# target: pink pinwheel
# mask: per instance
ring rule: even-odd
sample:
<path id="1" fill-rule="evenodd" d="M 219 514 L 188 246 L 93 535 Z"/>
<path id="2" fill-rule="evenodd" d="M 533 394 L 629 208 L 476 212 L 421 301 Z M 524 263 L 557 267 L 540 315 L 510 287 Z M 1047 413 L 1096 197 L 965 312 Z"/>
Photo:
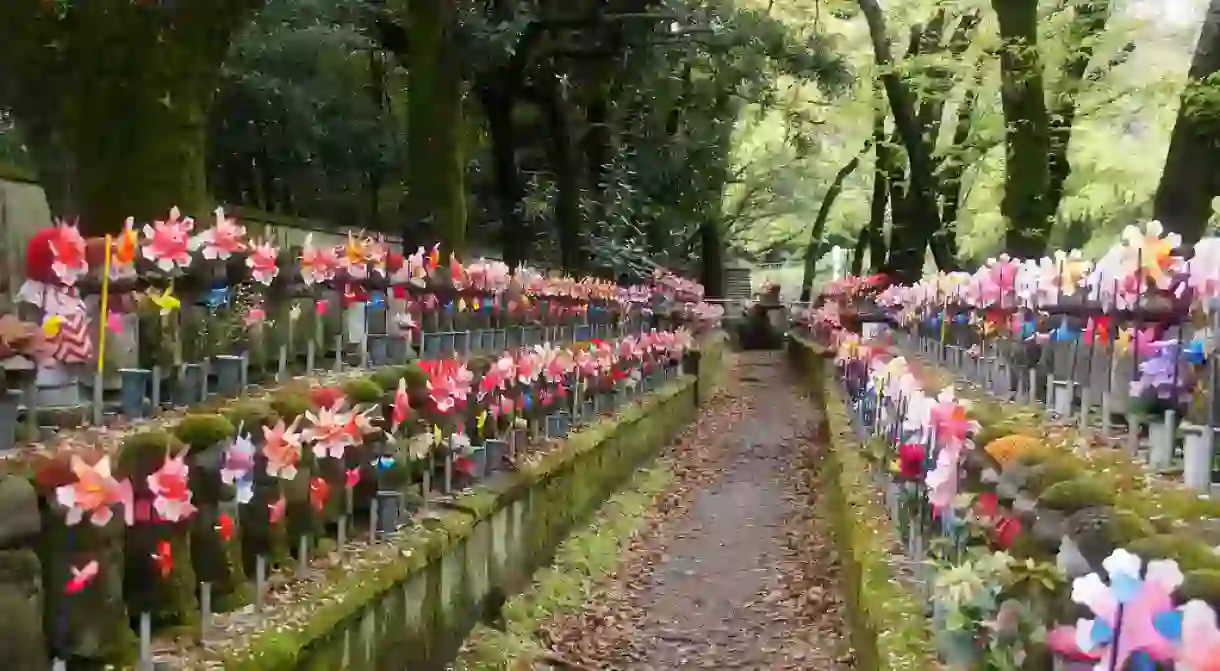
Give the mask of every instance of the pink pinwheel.
<path id="1" fill-rule="evenodd" d="M 254 479 L 253 479 L 255 447 L 249 437 L 244 433 L 236 438 L 225 451 L 224 462 L 220 472 L 221 480 L 227 484 L 234 484 L 236 488 L 236 498 L 239 503 L 248 503 L 252 500 Z"/>
<path id="2" fill-rule="evenodd" d="M 958 465 L 957 461 L 948 450 L 943 450 L 938 454 L 936 466 L 926 475 L 925 482 L 928 488 L 928 500 L 937 511 L 950 508 L 958 492 Z"/>
<path id="3" fill-rule="evenodd" d="M 1176 615 L 1164 615 L 1158 618 L 1158 631 L 1164 632 L 1175 644 L 1175 669 L 1182 671 L 1220 671 L 1220 630 L 1217 626 L 1217 616 L 1209 604 L 1199 600 L 1191 600 L 1176 611 Z"/>
<path id="4" fill-rule="evenodd" d="M 266 470 L 268 475 L 286 480 L 293 480 L 297 472 L 297 465 L 300 460 L 302 447 L 300 436 L 296 430 L 301 418 L 299 417 L 287 428 L 283 420 L 279 420 L 275 426 L 263 428 L 265 439 L 263 449 L 263 453 L 267 460 Z"/>
<path id="5" fill-rule="evenodd" d="M 540 361 L 535 353 L 523 352 L 517 357 L 516 364 L 517 380 L 519 384 L 526 385 L 532 384 L 539 377 L 539 372 Z"/>
<path id="6" fill-rule="evenodd" d="M 367 247 L 367 256 L 373 268 L 374 272 L 384 277 L 387 273 L 387 261 L 389 254 L 389 249 L 384 237 L 379 235 L 369 240 Z"/>
<path id="7" fill-rule="evenodd" d="M 439 370 L 431 375 L 427 381 L 428 392 L 437 412 L 444 414 L 449 412 L 456 404 L 456 386 L 454 380 L 447 373 Z"/>
<path id="8" fill-rule="evenodd" d="M 1162 224 L 1157 221 L 1149 221 L 1142 231 L 1134 226 L 1128 226 L 1122 233 L 1123 243 L 1122 269 L 1127 277 L 1123 278 L 1128 292 L 1135 293 L 1139 290 L 1138 283 L 1142 280 L 1150 281 L 1160 289 L 1167 289 L 1170 285 L 1174 271 L 1180 266 L 1182 259 L 1174 254 L 1174 250 L 1181 245 L 1181 237 L 1175 233 L 1165 234 Z"/>
<path id="9" fill-rule="evenodd" d="M 70 286 L 74 285 L 78 279 L 88 273 L 89 269 L 85 254 L 85 242 L 76 225 L 61 221 L 57 221 L 56 234 L 50 241 L 50 246 L 53 257 L 51 268 L 57 278 L 64 284 Z"/>
<path id="10" fill-rule="evenodd" d="M 246 262 L 251 271 L 251 275 L 254 280 L 269 287 L 278 274 L 278 258 L 279 250 L 268 241 L 252 243 L 251 252 Z"/>
<path id="11" fill-rule="evenodd" d="M 374 405 L 367 409 L 361 411 L 358 406 L 350 414 L 350 420 L 347 426 L 347 432 L 350 437 L 353 444 L 358 444 L 363 441 L 364 437 L 377 433 L 381 430 L 375 426 L 373 422 L 373 416 L 379 409 L 380 405 Z"/>
<path id="12" fill-rule="evenodd" d="M 411 410 L 409 396 L 405 379 L 400 379 L 395 395 L 394 404 L 392 410 L 391 431 L 397 431 L 399 427 L 408 420 Z"/>
<path id="13" fill-rule="evenodd" d="M 354 444 L 349 428 L 353 420 L 351 413 L 341 412 L 342 404 L 332 408 L 320 408 L 316 414 L 311 411 L 306 412 L 305 418 L 311 425 L 302 432 L 302 438 L 305 442 L 312 443 L 312 450 L 316 458 L 330 457 L 337 459 L 343 458 L 346 448 Z"/>
<path id="14" fill-rule="evenodd" d="M 1175 646 L 1157 629 L 1164 615 L 1173 609 L 1171 594 L 1183 582 L 1183 575 L 1173 560 L 1155 560 L 1148 563 L 1145 577 L 1141 579 L 1142 559 L 1120 548 L 1114 552 L 1102 563 L 1111 581 L 1107 585 L 1096 572 L 1074 579 L 1072 591 L 1072 600 L 1089 608 L 1095 615 L 1094 619 L 1080 618 L 1074 628 L 1060 627 L 1061 634 L 1073 633 L 1078 651 L 1114 662 L 1112 667 L 1107 660 L 1100 668 L 1110 670 L 1127 668 L 1127 662 L 1135 652 L 1142 652 L 1156 662 L 1171 660 Z"/>
<path id="15" fill-rule="evenodd" d="M 238 225 L 235 219 L 226 217 L 223 208 L 216 208 L 215 213 L 215 224 L 213 228 L 204 231 L 191 238 L 189 247 L 193 251 L 201 251 L 203 258 L 209 260 L 228 260 L 232 254 L 246 251 L 246 245 L 244 238 L 246 232 L 244 227 Z"/>
<path id="16" fill-rule="evenodd" d="M 342 247 L 340 262 L 342 268 L 349 278 L 356 280 L 366 279 L 368 275 L 368 265 L 371 259 L 370 253 L 371 239 L 364 237 L 359 238 L 349 232 L 347 244 Z"/>
<path id="17" fill-rule="evenodd" d="M 302 279 L 307 285 L 311 285 L 328 281 L 334 279 L 336 273 L 339 266 L 339 259 L 333 247 L 314 248 L 312 244 L 312 233 L 306 237 L 302 249 L 302 254 L 300 258 L 300 270 Z"/>
<path id="18" fill-rule="evenodd" d="M 157 221 L 151 226 L 145 225 L 143 229 L 145 240 L 142 251 L 143 256 L 153 262 L 164 272 L 170 272 L 179 267 L 185 268 L 190 266 L 192 258 L 190 252 L 190 235 L 194 227 L 193 219 L 181 217 L 177 207 L 171 209 L 169 217 L 166 221 Z"/>
<path id="19" fill-rule="evenodd" d="M 161 468 L 147 477 L 147 484 L 154 497 L 153 508 L 162 519 L 171 522 L 177 522 L 187 518 L 196 511 L 192 503 L 193 494 L 189 487 L 189 466 L 184 462 L 188 451 L 184 450 L 176 456 L 167 456 Z"/>
<path id="20" fill-rule="evenodd" d="M 128 480 L 119 482 L 112 475 L 108 456 L 104 456 L 94 465 L 90 465 L 78 456 L 74 454 L 71 459 L 71 468 L 77 479 L 75 483 L 61 486 L 56 489 L 56 499 L 59 504 L 68 510 L 65 521 L 70 527 L 78 524 L 86 514 L 95 526 L 105 526 L 113 517 L 112 505 L 121 504 L 125 506 L 130 525 L 133 511 L 131 486 Z"/>
<path id="21" fill-rule="evenodd" d="M 269 513 L 268 519 L 270 524 L 275 524 L 285 519 L 287 502 L 285 498 L 281 495 L 274 503 L 268 505 Z"/>

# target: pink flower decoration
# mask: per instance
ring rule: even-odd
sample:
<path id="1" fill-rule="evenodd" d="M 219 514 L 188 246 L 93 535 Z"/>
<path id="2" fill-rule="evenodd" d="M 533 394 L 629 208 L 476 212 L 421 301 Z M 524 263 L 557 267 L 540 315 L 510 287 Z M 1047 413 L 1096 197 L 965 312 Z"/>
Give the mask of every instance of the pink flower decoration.
<path id="1" fill-rule="evenodd" d="M 190 241 L 190 250 L 196 251 L 201 249 L 203 258 L 210 260 L 228 260 L 233 253 L 245 251 L 246 245 L 244 241 L 245 228 L 237 224 L 235 219 L 225 217 L 223 208 L 216 208 L 215 213 L 215 224 L 213 228 L 204 231 L 193 237 Z"/>
<path id="2" fill-rule="evenodd" d="M 327 247 L 315 248 L 312 244 L 312 233 L 306 237 L 302 250 L 300 261 L 302 280 L 308 285 L 325 282 L 334 279 L 336 273 L 339 266 L 339 260 L 334 248 Z"/>
<path id="3" fill-rule="evenodd" d="M 71 286 L 89 270 L 85 255 L 85 242 L 76 225 L 60 221 L 56 225 L 56 234 L 50 241 L 50 246 L 53 257 L 51 268 L 58 279 L 66 285 Z"/>
<path id="4" fill-rule="evenodd" d="M 178 267 L 187 268 L 191 263 L 190 244 L 191 246 L 190 234 L 194 227 L 194 221 L 189 218 L 182 219 L 177 207 L 171 209 L 168 220 L 155 222 L 152 226 L 145 225 L 143 231 L 145 242 L 142 251 L 143 256 L 152 261 L 164 272 L 170 272 Z"/>
<path id="5" fill-rule="evenodd" d="M 342 405 L 338 405 L 334 408 L 320 408 L 316 415 L 312 412 L 307 412 L 305 417 L 312 425 L 302 432 L 303 440 L 312 444 L 312 450 L 316 458 L 330 457 L 337 459 L 343 458 L 346 448 L 355 444 L 348 429 L 353 420 L 352 414 L 341 412 Z"/>
<path id="6" fill-rule="evenodd" d="M 400 379 L 399 383 L 395 396 L 394 404 L 392 410 L 391 431 L 395 431 L 408 420 L 411 408 L 405 379 Z"/>
<path id="7" fill-rule="evenodd" d="M 246 262 L 251 271 L 253 279 L 266 286 L 270 286 L 277 275 L 279 270 L 277 264 L 279 250 L 268 241 L 253 244 L 250 255 Z"/>
<path id="8" fill-rule="evenodd" d="M 171 522 L 178 522 L 190 516 L 196 510 L 191 502 L 193 495 L 189 487 L 189 468 L 185 462 L 187 452 L 185 450 L 176 457 L 168 456 L 160 469 L 147 477 L 147 484 L 154 495 L 153 508 L 162 519 Z"/>
<path id="9" fill-rule="evenodd" d="M 274 427 L 263 427 L 265 439 L 263 449 L 263 453 L 267 460 L 266 470 L 268 475 L 286 480 L 293 480 L 297 472 L 297 465 L 300 460 L 302 447 L 301 437 L 296 430 L 300 420 L 299 416 L 291 425 L 286 427 L 283 420 L 278 421 Z"/>
<path id="10" fill-rule="evenodd" d="M 96 464 L 91 466 L 78 456 L 73 455 L 71 459 L 71 469 L 77 478 L 77 483 L 61 486 L 56 489 L 56 500 L 62 506 L 68 509 L 65 522 L 70 526 L 77 525 L 86 514 L 95 526 L 104 526 L 113 518 L 112 505 L 123 504 L 127 512 L 128 524 L 132 523 L 134 508 L 132 504 L 132 491 L 129 481 L 118 482 L 112 475 L 108 456 L 103 456 Z"/>

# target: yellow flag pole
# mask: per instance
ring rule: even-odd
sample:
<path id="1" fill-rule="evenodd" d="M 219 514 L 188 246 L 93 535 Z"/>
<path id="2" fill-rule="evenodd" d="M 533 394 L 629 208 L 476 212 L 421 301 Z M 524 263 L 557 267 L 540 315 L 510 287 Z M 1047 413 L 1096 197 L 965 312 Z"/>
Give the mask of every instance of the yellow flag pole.
<path id="1" fill-rule="evenodd" d="M 99 327 L 97 369 L 94 377 L 93 400 L 93 420 L 94 425 L 100 425 L 103 419 L 104 377 L 104 360 L 109 311 L 109 287 L 111 263 L 112 236 L 107 235 L 105 239 L 105 250 L 102 283 L 102 290 L 99 314 Z"/>

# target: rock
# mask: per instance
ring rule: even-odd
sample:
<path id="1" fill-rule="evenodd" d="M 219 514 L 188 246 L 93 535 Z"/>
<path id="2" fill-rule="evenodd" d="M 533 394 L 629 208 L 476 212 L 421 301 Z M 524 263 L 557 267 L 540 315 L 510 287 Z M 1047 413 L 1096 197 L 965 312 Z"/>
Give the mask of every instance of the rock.
<path id="1" fill-rule="evenodd" d="M 0 477 L 0 511 L 4 511 L 0 518 L 0 548 L 9 548 L 24 545 L 23 541 L 37 536 L 41 529 L 41 521 L 37 494 L 29 481 L 21 477 L 12 475 Z"/>
<path id="2" fill-rule="evenodd" d="M 43 603 L 41 562 L 33 550 L 28 549 L 0 550 L 0 612 L 4 613 L 4 627 L 0 629 L 0 657 L 7 671 L 41 671 L 49 667 L 43 630 Z"/>

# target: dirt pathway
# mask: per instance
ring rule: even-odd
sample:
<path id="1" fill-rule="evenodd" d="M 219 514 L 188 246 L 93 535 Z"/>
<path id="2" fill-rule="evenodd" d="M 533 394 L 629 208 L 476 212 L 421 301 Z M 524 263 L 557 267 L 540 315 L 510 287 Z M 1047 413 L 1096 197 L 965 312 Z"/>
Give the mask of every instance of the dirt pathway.
<path id="1" fill-rule="evenodd" d="M 838 569 L 823 522 L 814 516 L 816 502 L 803 454 L 813 433 L 813 408 L 793 391 L 778 353 L 744 354 L 727 398 L 701 418 L 692 438 L 676 448 L 675 460 L 685 466 L 674 494 L 661 500 L 658 521 L 636 539 L 619 569 L 577 616 L 555 623 L 547 631 L 556 652 L 587 667 L 635 671 L 667 671 L 672 669 L 833 670 L 851 669 L 851 657 L 843 633 L 841 596 L 837 591 Z"/>

